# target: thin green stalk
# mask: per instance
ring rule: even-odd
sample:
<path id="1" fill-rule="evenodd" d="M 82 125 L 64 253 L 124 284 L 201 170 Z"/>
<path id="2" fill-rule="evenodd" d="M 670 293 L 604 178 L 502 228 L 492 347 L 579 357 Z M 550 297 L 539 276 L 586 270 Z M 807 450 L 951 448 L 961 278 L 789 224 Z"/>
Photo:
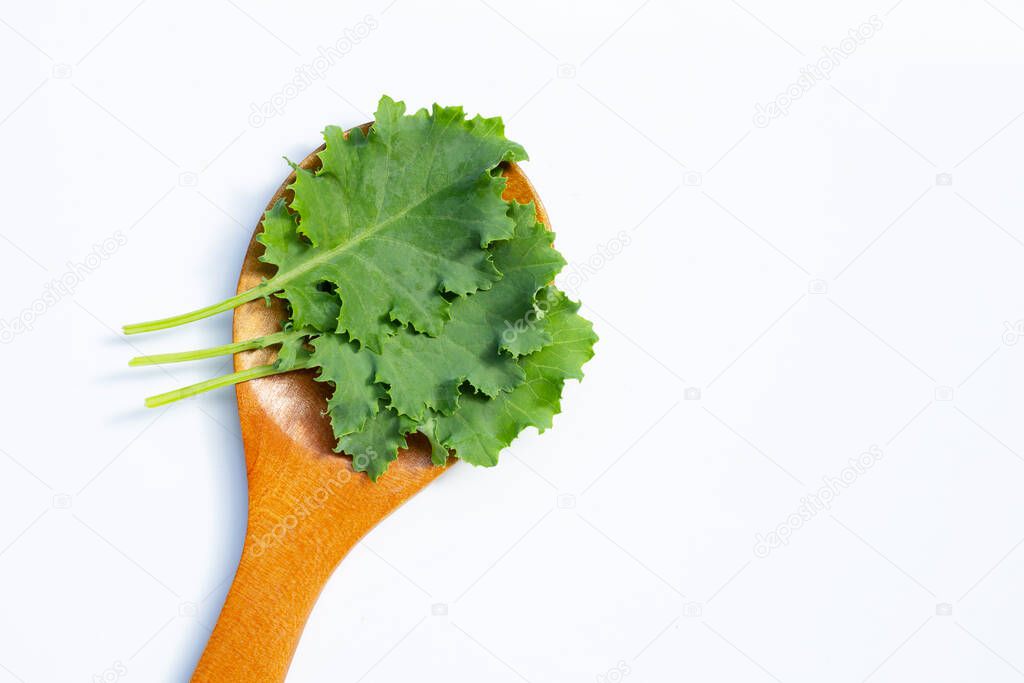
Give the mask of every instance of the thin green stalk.
<path id="1" fill-rule="evenodd" d="M 191 312 L 163 319 L 123 326 L 123 332 L 127 335 L 149 332 L 174 327 L 209 317 L 219 313 L 234 309 L 245 303 L 259 299 L 274 293 L 279 288 L 267 281 L 248 290 L 214 305 L 201 308 Z"/>
<path id="2" fill-rule="evenodd" d="M 291 369 L 281 370 L 274 364 L 268 364 L 233 373 L 174 390 L 169 392 L 145 398 L 145 406 L 151 408 L 161 406 L 208 391 L 219 388 L 233 385 L 250 380 L 285 373 Z"/>
<path id="3" fill-rule="evenodd" d="M 181 352 L 140 356 L 133 358 L 129 361 L 129 366 L 145 366 L 205 359 L 261 348 L 281 343 L 296 333 L 291 331 L 283 331 L 261 337 L 206 349 Z"/>
<path id="4" fill-rule="evenodd" d="M 321 251 L 285 272 L 280 271 L 272 278 L 242 293 L 216 304 L 184 314 L 158 320 L 123 326 L 123 332 L 130 335 L 175 327 L 212 316 L 218 313 L 233 309 L 245 303 L 267 296 L 283 289 L 285 285 L 317 269 L 324 264 L 334 261 L 342 254 L 382 231 L 394 221 L 406 215 L 414 207 L 409 207 L 403 211 L 395 214 L 354 238 L 330 248 Z"/>

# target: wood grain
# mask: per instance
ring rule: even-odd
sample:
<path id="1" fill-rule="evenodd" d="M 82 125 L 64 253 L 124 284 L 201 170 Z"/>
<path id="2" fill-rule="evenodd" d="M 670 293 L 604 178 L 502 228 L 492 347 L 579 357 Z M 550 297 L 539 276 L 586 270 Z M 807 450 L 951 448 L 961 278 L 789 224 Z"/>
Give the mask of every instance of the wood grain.
<path id="1" fill-rule="evenodd" d="M 273 683 L 285 677 L 306 621 L 324 585 L 345 555 L 370 529 L 446 470 L 430 464 L 428 443 L 419 435 L 414 435 L 384 476 L 374 484 L 364 474 L 353 472 L 349 458 L 333 453 L 334 441 L 328 420 L 321 414 L 325 407 L 325 386 L 314 381 L 310 370 L 249 381 L 236 387 L 249 490 L 247 530 L 239 566 L 219 618 L 191 680 L 199 682 Z M 235 310 L 233 336 L 236 342 L 277 331 L 285 314 L 282 303 L 254 301 Z M 516 164 L 504 167 L 507 183 L 504 198 L 537 203 L 538 218 L 547 225 L 548 218 L 531 184 Z M 257 260 L 263 249 L 253 234 L 237 285 L 240 293 L 274 274 L 272 267 Z M 274 351 L 264 348 L 235 356 L 236 371 L 273 361 Z M 288 195 L 294 173 L 285 180 L 267 206 Z M 299 165 L 306 170 L 318 169 L 320 147 Z"/>

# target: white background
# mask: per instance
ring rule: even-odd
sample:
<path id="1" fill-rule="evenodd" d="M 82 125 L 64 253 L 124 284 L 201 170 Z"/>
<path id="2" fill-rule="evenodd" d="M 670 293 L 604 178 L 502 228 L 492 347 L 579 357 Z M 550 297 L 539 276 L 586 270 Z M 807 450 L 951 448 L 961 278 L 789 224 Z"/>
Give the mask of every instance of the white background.
<path id="1" fill-rule="evenodd" d="M 186 680 L 218 615 L 244 536 L 246 490 L 234 395 L 228 390 L 153 412 L 141 408 L 141 397 L 223 372 L 223 361 L 151 370 L 126 368 L 132 354 L 221 344 L 230 338 L 230 315 L 149 337 L 121 338 L 118 326 L 210 303 L 231 294 L 251 228 L 288 167 L 317 145 L 322 126 L 367 121 L 382 91 L 419 108 L 436 101 L 506 118 L 509 135 L 531 151 L 527 168 L 550 212 L 560 248 L 583 276 L 564 280 L 602 336 L 583 385 L 572 385 L 552 432 L 524 436 L 491 471 L 458 465 L 374 531 L 349 556 L 325 590 L 300 644 L 288 681 L 611 681 L 1013 681 L 1024 678 L 1024 425 L 1024 323 L 1024 204 L 1020 201 L 1024 144 L 1024 5 L 1012 0 L 841 2 L 461 2 L 277 3 L 242 0 L 5 3 L 0 11 L 0 148 L 4 149 L 0 321 L 31 320 L 0 349 L 0 681 Z M 771 101 L 873 14 L 882 26 L 764 128 L 754 124 L 755 105 Z M 309 88 L 285 101 L 280 114 L 252 126 L 250 106 L 273 99 L 296 72 L 363 22 L 376 26 Z M 786 523 L 802 502 L 874 445 L 881 457 L 763 558 L 754 540 Z M 119 230 L 127 242 L 88 273 L 71 267 Z M 22 314 L 71 268 L 74 292 Z"/>

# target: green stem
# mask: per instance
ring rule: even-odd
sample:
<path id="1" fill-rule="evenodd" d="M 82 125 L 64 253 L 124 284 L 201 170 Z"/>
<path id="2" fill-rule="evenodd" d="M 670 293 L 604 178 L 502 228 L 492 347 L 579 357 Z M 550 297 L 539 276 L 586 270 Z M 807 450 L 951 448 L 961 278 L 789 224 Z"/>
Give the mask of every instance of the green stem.
<path id="1" fill-rule="evenodd" d="M 133 358 L 129 361 L 129 366 L 145 366 L 205 359 L 261 348 L 281 343 L 296 333 L 289 331 L 283 331 L 261 337 L 206 349 L 183 352 L 149 355 L 140 356 Z"/>
<path id="2" fill-rule="evenodd" d="M 284 272 L 278 271 L 272 278 L 249 290 L 217 304 L 188 313 L 164 319 L 124 326 L 123 330 L 125 334 L 134 334 L 171 328 L 208 317 L 237 307 L 243 304 L 279 291 L 287 284 L 317 270 L 326 263 L 336 262 L 341 255 L 382 231 L 395 221 L 404 217 L 423 202 L 424 198 L 372 227 L 346 242 L 319 251 L 313 256 Z"/>
<path id="3" fill-rule="evenodd" d="M 275 364 L 268 364 L 233 373 L 174 390 L 169 392 L 145 398 L 145 406 L 151 408 L 161 406 L 211 390 L 236 384 L 250 380 L 284 373 L 292 369 L 280 370 Z"/>
<path id="4" fill-rule="evenodd" d="M 123 332 L 128 335 L 154 331 L 174 327 L 209 317 L 219 313 L 233 309 L 245 303 L 270 295 L 279 289 L 279 288 L 267 281 L 248 290 L 214 305 L 209 306 L 187 313 L 163 319 L 123 326 Z"/>

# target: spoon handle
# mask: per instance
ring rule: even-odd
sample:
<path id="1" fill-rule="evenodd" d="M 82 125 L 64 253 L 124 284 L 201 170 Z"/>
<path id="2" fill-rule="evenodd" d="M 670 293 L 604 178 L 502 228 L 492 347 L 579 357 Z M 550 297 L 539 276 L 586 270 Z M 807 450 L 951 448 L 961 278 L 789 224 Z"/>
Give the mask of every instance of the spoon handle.
<path id="1" fill-rule="evenodd" d="M 307 488 L 309 473 L 285 474 L 276 480 L 250 473 L 250 503 L 246 536 L 238 568 L 220 615 L 192 679 L 196 681 L 283 681 L 307 619 L 318 596 L 334 568 L 356 541 L 375 521 L 333 519 L 334 536 L 322 533 L 328 521 L 323 518 L 329 509 L 325 496 L 341 495 L 345 479 L 353 476 L 339 458 L 336 463 L 338 479 L 315 482 Z M 260 458 L 255 465 L 266 464 L 266 458 Z"/>
<path id="2" fill-rule="evenodd" d="M 416 443 L 402 453 L 386 475 L 374 485 L 364 474 L 352 472 L 348 458 L 313 454 L 271 421 L 257 430 L 245 430 L 249 489 L 248 526 L 238 569 L 217 622 L 191 681 L 223 683 L 228 681 L 272 683 L 284 680 L 306 622 L 324 585 L 346 554 L 367 532 L 423 485 L 411 487 L 404 483 L 413 478 L 424 483 L 445 471 L 430 464 L 428 446 Z M 240 405 L 252 389 L 244 384 L 238 388 Z M 268 382 L 280 380 L 275 377 L 257 381 Z"/>
<path id="3" fill-rule="evenodd" d="M 266 681 L 270 683 L 284 680 L 302 631 L 314 604 L 332 569 L 316 558 L 306 556 L 305 544 L 291 541 L 285 536 L 280 543 L 260 544 L 246 541 L 238 569 L 221 613 L 191 681 L 213 682 L 234 681 Z"/>

